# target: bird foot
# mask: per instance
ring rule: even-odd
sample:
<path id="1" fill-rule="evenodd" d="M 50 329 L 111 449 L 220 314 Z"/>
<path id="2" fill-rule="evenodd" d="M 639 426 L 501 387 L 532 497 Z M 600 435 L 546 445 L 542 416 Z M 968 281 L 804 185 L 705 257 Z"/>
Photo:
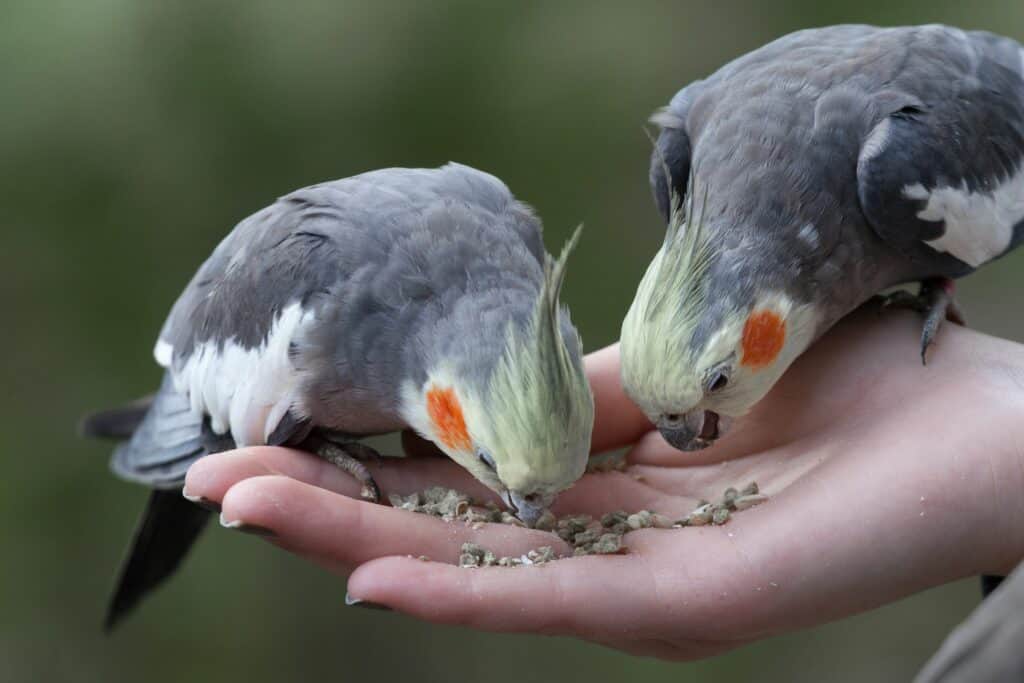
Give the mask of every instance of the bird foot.
<path id="1" fill-rule="evenodd" d="M 361 485 L 361 497 L 372 502 L 380 502 L 381 498 L 380 489 L 363 461 L 368 460 L 379 460 L 383 457 L 373 448 L 356 441 L 341 442 L 330 438 L 319 437 L 310 439 L 307 443 L 310 451 L 353 476 Z"/>
<path id="2" fill-rule="evenodd" d="M 384 464 L 385 458 L 375 449 L 357 440 L 352 436 L 341 432 L 326 430 L 320 430 L 319 434 L 323 440 L 335 445 L 359 461 L 372 461 L 379 466 Z"/>
<path id="3" fill-rule="evenodd" d="M 920 353 L 922 364 L 927 365 L 926 355 L 944 319 L 960 325 L 966 325 L 965 317 L 955 299 L 955 282 L 949 278 L 929 278 L 922 281 L 918 294 L 914 295 L 903 289 L 883 297 L 882 309 L 897 308 L 905 308 L 916 311 L 924 316 L 921 337 Z"/>

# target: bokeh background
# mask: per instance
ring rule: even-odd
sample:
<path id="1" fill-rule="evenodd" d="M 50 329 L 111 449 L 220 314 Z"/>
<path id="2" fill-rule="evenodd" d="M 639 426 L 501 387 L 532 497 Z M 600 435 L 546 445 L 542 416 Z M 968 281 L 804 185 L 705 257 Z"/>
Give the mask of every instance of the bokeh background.
<path id="1" fill-rule="evenodd" d="M 572 267 L 565 295 L 589 349 L 612 342 L 638 280 L 661 236 L 645 181 L 649 144 L 640 127 L 678 88 L 738 55 L 794 29 L 847 21 L 894 24 L 940 21 L 1024 38 L 1024 4 L 995 0 L 968 3 L 939 0 L 857 0 L 659 2 L 337 2 L 275 1 L 143 3 L 129 0 L 6 2 L 0 24 L 0 424 L 3 464 L 0 493 L 0 677 L 5 681 L 101 681 L 458 680 L 521 681 L 524 675 L 598 681 L 804 681 L 906 680 L 979 599 L 974 580 L 946 586 L 845 621 L 774 639 L 698 664 L 675 664 L 639 659 L 566 639 L 492 635 L 424 625 L 398 615 L 345 609 L 343 582 L 250 537 L 211 528 L 181 573 L 112 638 L 101 637 L 98 626 L 113 572 L 146 494 L 107 475 L 107 446 L 78 441 L 73 428 L 81 412 L 148 392 L 159 379 L 149 351 L 167 309 L 197 265 L 233 223 L 292 188 L 387 165 L 434 166 L 454 158 L 498 174 L 546 219 L 548 246 L 557 247 L 581 220 L 588 226 Z M 975 327 L 1024 341 L 1024 323 L 998 304 L 1021 287 L 1022 251 L 965 282 L 963 298 Z"/>

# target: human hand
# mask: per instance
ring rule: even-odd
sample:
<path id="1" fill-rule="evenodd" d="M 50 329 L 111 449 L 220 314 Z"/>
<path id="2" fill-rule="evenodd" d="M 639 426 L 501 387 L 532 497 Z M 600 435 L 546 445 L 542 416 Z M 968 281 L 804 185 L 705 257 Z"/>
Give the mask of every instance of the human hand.
<path id="1" fill-rule="evenodd" d="M 358 500 L 358 486 L 343 473 L 307 454 L 276 448 L 253 448 L 205 457 L 190 469 L 186 490 L 222 504 L 224 518 L 273 530 L 272 542 L 340 574 L 349 573 L 349 595 L 427 620 L 493 630 L 575 636 L 634 653 L 677 659 L 705 657 L 760 638 L 846 616 L 967 575 L 1008 572 L 1024 554 L 1021 448 L 1024 438 L 1024 347 L 951 325 L 944 326 L 925 368 L 916 353 L 920 319 L 910 314 L 862 310 L 841 323 L 795 363 L 769 395 L 710 449 L 686 454 L 670 448 L 620 392 L 616 347 L 590 354 L 587 361 L 596 401 L 595 453 L 631 443 L 629 471 L 588 474 L 555 504 L 556 514 L 651 509 L 669 515 L 685 515 L 700 498 L 717 498 L 726 487 L 756 481 L 771 500 L 736 515 L 726 525 L 636 531 L 625 536 L 626 555 L 575 557 L 535 567 L 464 569 L 454 566 L 463 542 L 474 541 L 500 554 L 516 555 L 544 544 L 565 550 L 552 535 L 502 524 L 477 529 Z M 486 493 L 462 470 L 445 458 L 414 458 L 373 468 L 384 492 L 408 493 L 439 483 L 482 496 Z"/>

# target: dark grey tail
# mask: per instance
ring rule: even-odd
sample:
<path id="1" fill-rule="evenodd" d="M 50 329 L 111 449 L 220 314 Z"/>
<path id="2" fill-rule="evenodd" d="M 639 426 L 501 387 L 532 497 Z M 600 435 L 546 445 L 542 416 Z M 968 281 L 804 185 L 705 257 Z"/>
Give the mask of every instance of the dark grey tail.
<path id="1" fill-rule="evenodd" d="M 87 415 L 80 421 L 78 430 L 80 435 L 93 438 L 118 439 L 129 439 L 144 419 L 153 401 L 154 396 L 147 396 L 131 403 L 116 408 L 99 411 Z"/>
<path id="2" fill-rule="evenodd" d="M 104 630 L 109 633 L 137 604 L 143 597 L 174 573 L 209 520 L 210 513 L 187 500 L 176 490 L 167 491 L 155 490 L 151 494 L 134 533 L 129 549 L 121 567 L 114 592 L 110 600 L 104 622 Z"/>
<path id="3" fill-rule="evenodd" d="M 118 476 L 157 489 L 152 492 L 135 531 L 128 553 L 123 562 L 104 622 L 104 629 L 109 632 L 143 597 L 169 577 L 178 567 L 209 519 L 209 512 L 184 499 L 181 490 L 188 467 L 196 460 L 212 450 L 218 450 L 202 416 L 193 413 L 188 398 L 175 390 L 169 376 L 165 376 L 159 391 L 154 396 L 123 407 L 97 413 L 82 420 L 81 430 L 84 434 L 125 440 L 116 447 L 110 466 Z"/>

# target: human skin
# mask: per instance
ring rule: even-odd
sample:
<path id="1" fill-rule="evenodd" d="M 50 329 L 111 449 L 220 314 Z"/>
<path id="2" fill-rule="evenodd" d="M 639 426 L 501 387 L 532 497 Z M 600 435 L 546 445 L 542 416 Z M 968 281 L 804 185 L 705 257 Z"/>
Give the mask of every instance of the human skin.
<path id="1" fill-rule="evenodd" d="M 348 595 L 426 620 L 487 630 L 574 636 L 633 653 L 683 660 L 714 655 L 757 639 L 841 618 L 953 580 L 982 573 L 1008 574 L 1024 553 L 1024 347 L 951 324 L 943 327 L 924 367 L 918 355 L 919 316 L 867 306 L 840 323 L 793 365 L 768 396 L 711 448 L 686 454 L 670 448 L 621 391 L 616 346 L 588 355 L 587 368 L 596 398 L 595 453 L 629 445 L 628 471 L 588 474 L 556 502 L 556 514 L 648 509 L 671 515 L 684 515 L 702 498 L 715 499 L 726 488 L 756 481 L 771 500 L 735 515 L 726 525 L 637 531 L 624 537 L 627 554 L 575 557 L 535 567 L 463 569 L 455 566 L 462 542 L 473 541 L 505 556 L 547 544 L 565 550 L 551 534 L 504 525 L 469 526 L 358 500 L 358 486 L 342 472 L 308 454 L 280 448 L 248 448 L 202 458 L 188 472 L 186 491 L 221 504 L 223 518 L 272 530 L 271 542 L 348 578 Z M 418 457 L 373 466 L 384 492 L 408 493 L 439 483 L 485 497 L 488 493 L 459 467 L 442 457 Z M 428 451 L 426 443 L 407 438 L 408 451 Z"/>

